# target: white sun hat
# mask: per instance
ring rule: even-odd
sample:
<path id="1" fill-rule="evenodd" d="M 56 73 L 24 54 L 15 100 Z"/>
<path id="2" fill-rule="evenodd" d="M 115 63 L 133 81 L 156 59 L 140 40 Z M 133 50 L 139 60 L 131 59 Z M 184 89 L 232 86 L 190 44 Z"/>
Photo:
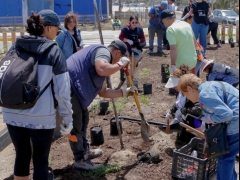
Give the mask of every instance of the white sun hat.
<path id="1" fill-rule="evenodd" d="M 202 73 L 206 67 L 214 61 L 215 60 L 211 60 L 203 59 L 201 65 L 200 69 L 201 71 Z"/>
<path id="2" fill-rule="evenodd" d="M 172 88 L 178 86 L 179 80 L 179 78 L 175 76 L 171 75 L 170 76 L 166 85 L 165 84 L 165 88 Z"/>

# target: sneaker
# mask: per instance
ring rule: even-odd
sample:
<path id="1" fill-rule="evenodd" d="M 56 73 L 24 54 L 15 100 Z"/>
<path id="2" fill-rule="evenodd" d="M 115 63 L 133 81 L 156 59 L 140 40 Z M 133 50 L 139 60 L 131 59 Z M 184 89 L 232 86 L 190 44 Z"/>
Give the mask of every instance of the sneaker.
<path id="1" fill-rule="evenodd" d="M 153 55 L 154 54 L 153 50 L 149 50 L 149 54 Z"/>
<path id="2" fill-rule="evenodd" d="M 48 180 L 54 180 L 54 176 L 53 171 L 51 167 L 48 167 Z"/>
<path id="3" fill-rule="evenodd" d="M 104 167 L 104 165 L 102 164 L 96 164 L 92 162 L 91 161 L 90 159 L 84 160 L 83 158 L 82 160 L 76 161 L 74 162 L 73 167 L 74 169 L 79 170 L 93 170 Z"/>
<path id="4" fill-rule="evenodd" d="M 88 153 L 88 158 L 91 159 L 97 158 L 101 156 L 103 153 L 104 152 L 100 149 L 92 149 L 94 150 L 89 150 Z"/>
<path id="5" fill-rule="evenodd" d="M 222 48 L 221 44 L 219 42 L 216 47 L 217 48 Z"/>

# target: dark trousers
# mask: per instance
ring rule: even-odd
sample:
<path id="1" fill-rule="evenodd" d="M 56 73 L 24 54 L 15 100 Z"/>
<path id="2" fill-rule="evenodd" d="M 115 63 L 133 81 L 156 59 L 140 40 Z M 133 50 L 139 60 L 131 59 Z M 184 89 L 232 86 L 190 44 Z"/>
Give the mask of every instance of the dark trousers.
<path id="1" fill-rule="evenodd" d="M 88 146 L 88 142 L 86 138 L 87 129 L 89 121 L 89 114 L 88 110 L 83 110 L 79 101 L 75 93 L 71 89 L 71 100 L 73 113 L 72 118 L 73 116 L 73 128 L 71 132 L 71 135 L 75 135 L 77 137 L 78 141 L 76 142 L 69 141 L 70 143 L 71 149 L 73 153 L 75 161 L 83 159 L 84 155 L 86 152 Z"/>
<path id="2" fill-rule="evenodd" d="M 219 43 L 219 39 L 217 37 L 218 25 L 219 24 L 215 22 L 211 22 L 210 24 L 209 22 L 209 27 L 207 35 L 210 31 L 211 33 L 211 35 L 214 41 L 214 44 L 218 44 Z"/>
<path id="3" fill-rule="evenodd" d="M 20 127 L 9 125 L 7 125 L 8 131 L 12 140 L 14 147 L 15 147 L 16 155 L 14 167 L 14 175 L 19 176 L 28 176 L 29 174 L 30 162 L 32 156 L 33 161 L 34 171 L 33 176 L 33 180 L 48 180 L 48 159 L 51 145 L 53 136 L 54 129 L 31 129 Z M 31 148 L 31 144 L 32 142 L 32 146 Z"/>

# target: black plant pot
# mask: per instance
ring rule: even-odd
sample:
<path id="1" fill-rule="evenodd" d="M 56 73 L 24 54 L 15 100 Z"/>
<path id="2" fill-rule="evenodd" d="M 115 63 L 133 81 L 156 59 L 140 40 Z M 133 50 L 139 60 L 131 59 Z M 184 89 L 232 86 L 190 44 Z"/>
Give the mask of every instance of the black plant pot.
<path id="1" fill-rule="evenodd" d="M 225 41 L 221 41 L 222 44 L 225 44 Z"/>
<path id="2" fill-rule="evenodd" d="M 101 100 L 100 103 L 100 110 L 99 114 L 102 115 L 106 115 L 108 113 L 109 101 L 107 100 Z"/>
<path id="3" fill-rule="evenodd" d="M 133 80 L 133 84 L 138 90 L 138 81 Z M 127 82 L 127 87 L 130 87 L 129 82 Z"/>
<path id="4" fill-rule="evenodd" d="M 169 95 L 176 95 L 177 91 L 173 88 L 169 88 Z"/>
<path id="5" fill-rule="evenodd" d="M 96 146 L 100 145 L 104 143 L 104 138 L 102 128 L 103 127 L 97 126 L 93 127 L 91 127 L 90 130 L 91 141 L 91 145 L 96 145 Z"/>
<path id="6" fill-rule="evenodd" d="M 229 44 L 233 43 L 233 41 L 234 43 L 233 38 L 229 38 L 228 41 Z"/>
<path id="7" fill-rule="evenodd" d="M 234 48 L 235 47 L 235 43 L 233 41 L 230 45 L 231 48 Z"/>
<path id="8" fill-rule="evenodd" d="M 160 82 L 164 83 L 168 83 L 167 82 L 169 78 L 169 73 L 162 73 L 162 81 Z"/>
<path id="9" fill-rule="evenodd" d="M 118 134 L 117 126 L 116 122 L 115 117 L 111 119 L 110 122 L 110 135 L 113 136 L 117 136 Z M 123 133 L 122 128 L 122 122 L 119 118 L 119 123 L 121 134 Z"/>
<path id="10" fill-rule="evenodd" d="M 143 84 L 143 88 L 144 94 L 152 94 L 152 84 L 148 83 L 144 83 L 146 84 Z"/>

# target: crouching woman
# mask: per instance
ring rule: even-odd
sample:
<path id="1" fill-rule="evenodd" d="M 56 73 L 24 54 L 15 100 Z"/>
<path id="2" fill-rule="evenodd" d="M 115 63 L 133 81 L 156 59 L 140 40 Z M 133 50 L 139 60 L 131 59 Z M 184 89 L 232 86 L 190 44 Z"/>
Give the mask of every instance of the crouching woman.
<path id="1" fill-rule="evenodd" d="M 239 151 L 239 90 L 228 84 L 229 83 L 222 82 L 226 90 L 226 97 L 224 97 L 223 89 L 220 83 L 216 81 L 209 81 L 202 83 L 201 79 L 196 76 L 192 74 L 186 74 L 181 77 L 178 86 L 179 90 L 190 100 L 194 103 L 199 102 L 204 112 L 204 116 L 200 119 L 206 123 L 215 123 L 228 122 L 227 129 L 227 139 L 229 147 L 229 153 L 218 157 L 217 180 L 237 180 L 237 175 L 235 169 L 235 158 Z"/>

